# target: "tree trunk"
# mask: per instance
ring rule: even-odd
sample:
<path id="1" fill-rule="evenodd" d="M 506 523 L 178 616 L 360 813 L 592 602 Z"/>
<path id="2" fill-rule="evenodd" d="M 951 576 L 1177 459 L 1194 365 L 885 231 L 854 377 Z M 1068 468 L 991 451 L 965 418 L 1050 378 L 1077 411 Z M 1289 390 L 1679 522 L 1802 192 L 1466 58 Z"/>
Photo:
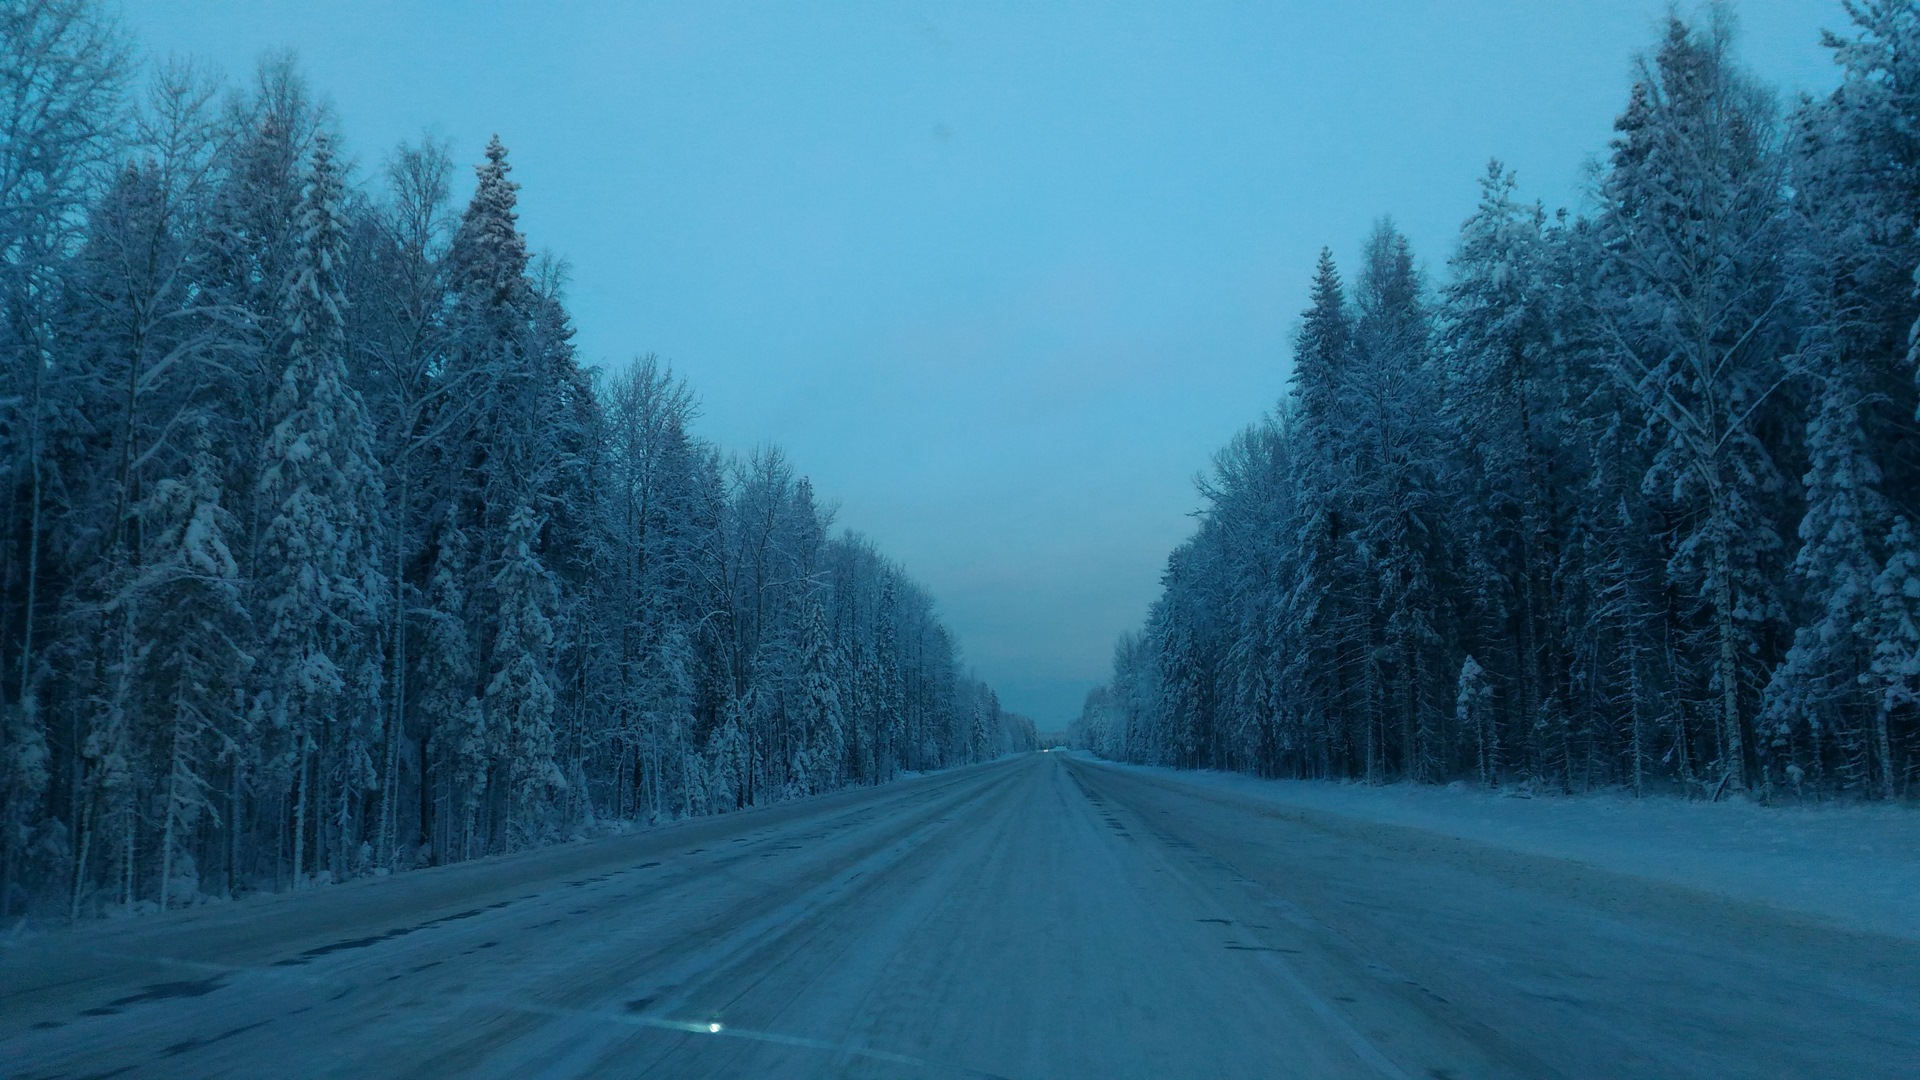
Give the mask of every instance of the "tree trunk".
<path id="1" fill-rule="evenodd" d="M 411 467 L 405 457 L 400 463 L 401 481 L 392 540 L 393 551 L 392 676 L 381 792 L 381 814 L 376 856 L 381 865 L 391 865 L 397 846 L 397 822 L 399 747 L 404 734 L 406 667 L 406 621 L 404 564 L 406 523 L 410 504 Z M 424 755 L 422 768 L 424 780 Z"/>
<path id="2" fill-rule="evenodd" d="M 419 821 L 418 842 L 428 848 L 430 861 L 436 865 L 440 862 L 442 841 L 434 835 L 435 818 L 433 812 L 433 782 L 429 756 L 429 736 L 424 731 L 419 738 L 418 749 L 420 762 L 419 797 Z"/>
<path id="3" fill-rule="evenodd" d="M 1890 800 L 1895 796 L 1894 788 L 1892 759 L 1887 708 L 1882 704 L 1874 709 L 1873 734 L 1881 799 Z"/>
<path id="4" fill-rule="evenodd" d="M 161 872 L 158 893 L 160 909 L 164 912 L 168 909 L 170 897 L 171 871 L 173 853 L 181 750 L 177 713 L 172 732 L 169 776 L 165 798 L 166 802 L 163 827 Z"/>
<path id="5" fill-rule="evenodd" d="M 1716 505 L 1716 522 L 1714 526 L 1713 555 L 1715 562 L 1715 597 L 1718 637 L 1717 677 L 1720 684 L 1720 705 L 1725 774 L 1732 789 L 1743 790 L 1746 786 L 1743 742 L 1740 727 L 1737 643 L 1735 631 L 1729 522 L 1725 520 L 1723 507 Z"/>
<path id="6" fill-rule="evenodd" d="M 93 832 L 92 819 L 92 799 L 82 801 L 78 824 L 79 844 L 74 867 L 69 908 L 70 922 L 78 922 L 82 897 L 84 893 Z"/>
<path id="7" fill-rule="evenodd" d="M 309 773 L 308 755 L 305 745 L 304 732 L 296 736 L 299 740 L 299 771 L 295 807 L 293 838 L 293 873 L 292 888 L 297 891 L 305 887 L 305 845 Z"/>

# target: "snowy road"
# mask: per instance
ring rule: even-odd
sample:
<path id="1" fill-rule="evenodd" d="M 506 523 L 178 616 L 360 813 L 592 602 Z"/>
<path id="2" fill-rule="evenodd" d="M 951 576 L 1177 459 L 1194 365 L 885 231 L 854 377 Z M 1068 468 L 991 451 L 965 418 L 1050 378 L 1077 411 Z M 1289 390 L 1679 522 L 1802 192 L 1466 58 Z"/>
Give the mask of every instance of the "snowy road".
<path id="1" fill-rule="evenodd" d="M 1920 1076 L 1920 944 L 1559 861 L 1252 799 L 1050 753 L 608 840 L 325 890 L 38 936 L 0 955 L 0 1070 L 19 1076 L 792 1076 L 1359 1077 Z"/>

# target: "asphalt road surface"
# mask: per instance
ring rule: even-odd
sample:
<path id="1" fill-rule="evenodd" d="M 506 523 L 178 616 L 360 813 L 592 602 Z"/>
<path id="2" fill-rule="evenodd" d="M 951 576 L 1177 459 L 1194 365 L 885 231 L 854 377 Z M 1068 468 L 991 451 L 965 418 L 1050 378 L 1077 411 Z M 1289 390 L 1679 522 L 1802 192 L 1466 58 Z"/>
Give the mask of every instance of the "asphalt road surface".
<path id="1" fill-rule="evenodd" d="M 0 953 L 0 1071 L 10 1076 L 1311 1077 L 1920 1077 L 1920 943 L 1838 929 L 1805 917 L 1550 859 L 1273 804 L 1058 754 L 1037 754 L 895 784 L 439 870 L 28 937 Z"/>

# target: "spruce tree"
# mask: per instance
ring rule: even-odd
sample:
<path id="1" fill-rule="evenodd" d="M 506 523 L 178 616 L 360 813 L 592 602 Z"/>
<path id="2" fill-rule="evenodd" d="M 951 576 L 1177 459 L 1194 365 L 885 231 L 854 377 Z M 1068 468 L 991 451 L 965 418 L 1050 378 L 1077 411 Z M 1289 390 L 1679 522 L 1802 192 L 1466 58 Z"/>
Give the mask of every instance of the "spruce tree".
<path id="1" fill-rule="evenodd" d="M 264 691 L 260 708 L 285 743 L 282 769 L 295 785 L 293 850 L 296 881 L 305 876 L 310 825 L 335 805 L 318 792 L 339 792 L 337 860 L 354 840 L 351 796 L 372 783 L 370 753 L 383 718 L 370 709 L 377 689 L 358 685 L 370 669 L 363 658 L 379 649 L 378 610 L 384 587 L 378 520 L 385 500 L 364 406 L 347 380 L 340 278 L 346 248 L 341 212 L 342 189 L 328 138 L 316 138 L 309 181 L 300 207 L 298 239 L 287 296 L 288 359 L 270 405 L 270 421 L 257 491 L 268 515 L 258 565 Z M 314 827 L 311 840 L 322 851 L 330 838 Z"/>
<path id="2" fill-rule="evenodd" d="M 546 839 L 554 823 L 552 799 L 567 783 L 557 763 L 554 718 L 557 694 L 552 682 L 551 652 L 554 636 L 550 618 L 555 594 L 548 572 L 533 550 L 541 525 L 533 509 L 522 504 L 509 517 L 503 552 L 492 585 L 498 606 L 491 624 L 496 628 L 492 652 L 493 673 L 485 691 L 487 741 L 492 762 L 495 822 L 492 829 L 495 846 L 521 847 Z"/>

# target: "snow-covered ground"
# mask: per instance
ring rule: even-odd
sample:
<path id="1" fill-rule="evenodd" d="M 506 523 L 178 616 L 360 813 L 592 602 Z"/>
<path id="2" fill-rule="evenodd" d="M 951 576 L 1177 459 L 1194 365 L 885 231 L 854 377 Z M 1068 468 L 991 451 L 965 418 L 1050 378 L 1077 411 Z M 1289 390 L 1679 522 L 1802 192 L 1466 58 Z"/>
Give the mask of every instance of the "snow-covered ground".
<path id="1" fill-rule="evenodd" d="M 1524 853 L 1555 857 L 1827 919 L 1847 927 L 1920 940 L 1920 812 L 1898 805 L 1847 803 L 1764 806 L 1740 799 L 1711 803 L 1666 797 L 1635 798 L 1622 793 L 1529 797 L 1477 788 L 1266 780 L 1242 774 L 1121 765 L 1112 766 L 1286 807 L 1423 830 Z"/>
<path id="2" fill-rule="evenodd" d="M 1281 787 L 1114 767 L 1063 754 L 1033 754 L 975 768 L 437 870 L 29 936 L 0 949 L 0 1073 L 16 1077 L 418 1076 L 1379 1078 L 1421 1080 L 1557 1077 L 1914 1077 L 1920 1058 L 1920 943 L 1564 857 L 1530 852 L 1485 830 L 1470 839 L 1382 820 L 1428 800 L 1492 827 L 1543 806 L 1503 807 L 1477 796 Z"/>

